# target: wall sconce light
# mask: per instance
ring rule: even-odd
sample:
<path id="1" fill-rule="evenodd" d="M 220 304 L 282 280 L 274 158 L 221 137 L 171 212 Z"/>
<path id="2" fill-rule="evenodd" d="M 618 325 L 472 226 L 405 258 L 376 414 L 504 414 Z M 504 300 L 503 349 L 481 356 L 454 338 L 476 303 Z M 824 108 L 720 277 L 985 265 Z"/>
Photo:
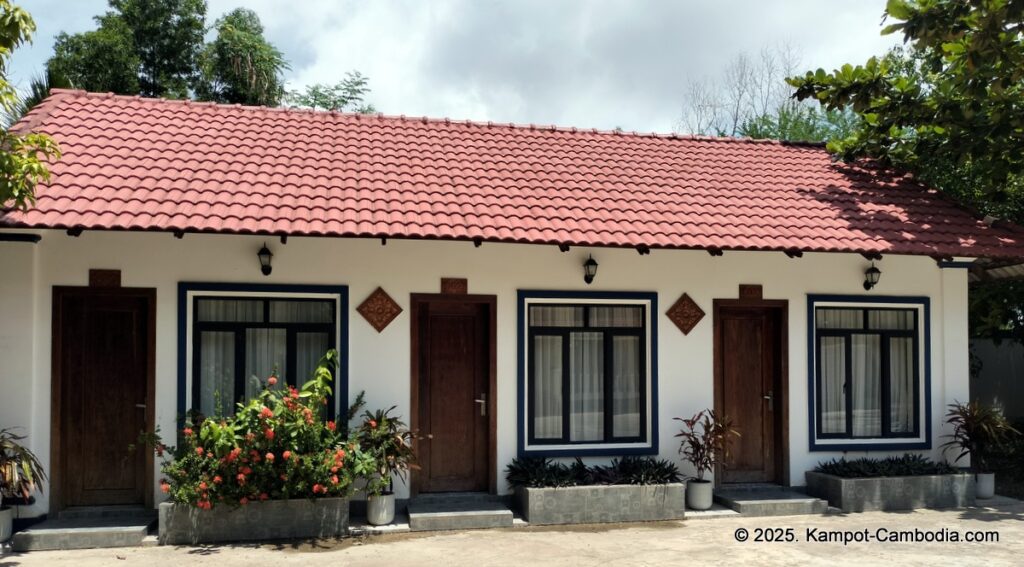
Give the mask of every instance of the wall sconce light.
<path id="1" fill-rule="evenodd" d="M 264 244 L 258 252 L 258 257 L 263 275 L 268 276 L 271 274 L 272 270 L 271 262 L 273 255 L 264 242 Z"/>
<path id="2" fill-rule="evenodd" d="M 881 272 L 872 262 L 871 266 L 864 272 L 865 278 L 863 285 L 865 290 L 870 290 L 877 285 L 878 281 L 880 280 Z"/>
<path id="3" fill-rule="evenodd" d="M 598 268 L 598 263 L 590 256 L 587 261 L 583 264 L 584 272 L 584 279 L 585 283 L 589 285 L 593 282 L 595 276 Z"/>

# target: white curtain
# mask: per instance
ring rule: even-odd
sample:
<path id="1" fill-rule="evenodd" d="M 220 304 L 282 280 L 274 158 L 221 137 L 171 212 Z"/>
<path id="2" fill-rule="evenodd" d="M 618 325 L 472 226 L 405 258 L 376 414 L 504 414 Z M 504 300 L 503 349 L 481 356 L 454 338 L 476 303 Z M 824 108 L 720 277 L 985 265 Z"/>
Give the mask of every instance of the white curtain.
<path id="1" fill-rule="evenodd" d="M 301 387 L 306 382 L 311 380 L 320 360 L 329 348 L 329 335 L 325 333 L 298 332 L 296 336 L 296 384 Z"/>
<path id="2" fill-rule="evenodd" d="M 846 378 L 846 360 L 845 339 L 841 337 L 821 337 L 821 399 L 822 433 L 827 434 L 846 433 L 846 422 L 845 399 L 843 386 Z"/>
<path id="3" fill-rule="evenodd" d="M 640 435 L 640 421 L 641 405 L 640 391 L 641 385 L 640 378 L 641 374 L 640 363 L 640 338 L 635 336 L 614 336 L 613 341 L 613 386 L 614 390 L 613 411 L 613 437 L 636 437 Z"/>
<path id="4" fill-rule="evenodd" d="M 276 370 L 278 378 L 277 388 L 283 388 L 287 381 L 286 370 L 286 337 L 287 333 L 285 329 L 264 329 L 246 329 L 246 336 L 245 395 L 247 399 L 256 396 L 269 376 Z"/>
<path id="5" fill-rule="evenodd" d="M 556 336 L 535 336 L 532 352 L 534 364 L 534 383 L 533 402 L 534 436 L 539 439 L 558 439 L 563 437 L 563 412 L 562 408 L 563 374 L 562 337 Z"/>
<path id="6" fill-rule="evenodd" d="M 816 310 L 816 326 L 820 329 L 859 329 L 863 328 L 863 310 L 857 309 L 838 309 L 820 308 Z"/>
<path id="7" fill-rule="evenodd" d="M 282 301 L 270 301 L 270 321 L 277 323 L 333 323 L 333 302 L 325 301 Z"/>
<path id="8" fill-rule="evenodd" d="M 604 439 L 604 358 L 603 333 L 580 332 L 570 334 L 570 390 L 571 394 L 570 441 L 598 441 Z"/>
<path id="9" fill-rule="evenodd" d="M 590 308 L 590 313 L 589 326 L 594 327 L 640 327 L 642 324 L 643 308 L 639 307 L 627 306 L 596 306 Z"/>
<path id="10" fill-rule="evenodd" d="M 881 360 L 880 337 L 876 335 L 856 335 L 852 336 L 851 350 L 852 382 L 852 417 L 853 435 L 857 437 L 881 436 L 881 398 L 880 394 L 881 378 Z"/>
<path id="11" fill-rule="evenodd" d="M 583 316 L 583 307 L 565 306 L 542 306 L 536 305 L 530 307 L 530 326 L 535 327 L 582 327 L 584 323 Z"/>
<path id="12" fill-rule="evenodd" d="M 215 299 L 199 299 L 197 309 L 197 320 L 205 322 L 261 322 L 263 318 L 263 301 L 257 300 Z"/>
<path id="13" fill-rule="evenodd" d="M 235 338 L 233 332 L 213 332 L 205 331 L 200 334 L 200 404 L 199 411 L 205 416 L 231 415 L 234 411 Z"/>
<path id="14" fill-rule="evenodd" d="M 881 330 L 909 330 L 914 328 L 914 311 L 903 309 L 901 310 L 872 310 L 868 312 L 868 320 L 869 328 Z"/>
<path id="15" fill-rule="evenodd" d="M 892 432 L 912 432 L 914 428 L 914 380 L 913 339 L 908 337 L 898 337 L 890 339 L 890 419 Z"/>

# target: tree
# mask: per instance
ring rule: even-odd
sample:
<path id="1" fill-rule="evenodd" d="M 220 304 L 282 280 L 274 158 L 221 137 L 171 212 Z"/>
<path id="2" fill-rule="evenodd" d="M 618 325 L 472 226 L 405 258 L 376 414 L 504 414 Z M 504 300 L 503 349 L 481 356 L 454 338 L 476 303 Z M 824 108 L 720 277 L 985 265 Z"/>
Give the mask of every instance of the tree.
<path id="1" fill-rule="evenodd" d="M 108 0 L 112 10 L 96 18 L 98 29 L 73 35 L 64 33 L 58 34 L 54 49 L 54 55 L 47 64 L 56 74 L 66 77 L 75 87 L 93 91 L 160 97 L 184 98 L 189 95 L 189 88 L 197 78 L 197 58 L 204 38 L 206 0 Z"/>
<path id="2" fill-rule="evenodd" d="M 65 79 L 49 70 L 33 77 L 30 81 L 27 91 L 18 98 L 10 108 L 3 109 L 3 119 L 5 127 L 9 128 L 26 115 L 33 108 L 45 99 L 53 88 L 70 88 L 70 83 Z"/>
<path id="3" fill-rule="evenodd" d="M 280 104 L 284 95 L 282 72 L 289 67 L 281 53 L 264 38 L 262 25 L 256 13 L 247 9 L 239 8 L 220 18 L 215 25 L 217 37 L 205 46 L 199 57 L 199 70 L 200 78 L 195 89 L 196 96 L 199 100 L 256 105 L 275 106 Z"/>
<path id="4" fill-rule="evenodd" d="M 121 18 L 108 14 L 95 19 L 100 24 L 96 30 L 70 35 L 62 32 L 56 38 L 53 57 L 47 63 L 47 76 L 62 77 L 73 87 L 95 92 L 111 92 L 119 94 L 139 94 L 140 61 L 136 52 L 131 31 Z"/>
<path id="5" fill-rule="evenodd" d="M 4 128 L 0 137 L 0 207 L 25 208 L 34 202 L 34 189 L 38 183 L 49 179 L 48 162 L 59 158 L 60 152 L 55 142 L 46 135 L 32 133 L 18 134 Z M 0 106 L 5 113 L 12 112 L 18 100 L 16 91 L 6 78 L 9 61 L 14 49 L 30 40 L 36 28 L 33 20 L 28 13 L 8 0 L 0 0 Z"/>
<path id="6" fill-rule="evenodd" d="M 765 114 L 747 118 L 738 128 L 738 135 L 755 139 L 772 139 L 788 141 L 822 142 L 834 139 L 840 139 L 850 135 L 856 127 L 859 117 L 847 111 L 820 110 L 814 107 L 790 101 Z"/>
<path id="7" fill-rule="evenodd" d="M 287 99 L 292 106 L 318 110 L 350 111 L 362 113 L 372 113 L 376 111 L 373 106 L 364 102 L 364 98 L 370 91 L 367 78 L 357 71 L 346 72 L 345 78 L 332 86 L 321 84 L 308 85 L 304 92 L 293 91 L 288 94 Z"/>

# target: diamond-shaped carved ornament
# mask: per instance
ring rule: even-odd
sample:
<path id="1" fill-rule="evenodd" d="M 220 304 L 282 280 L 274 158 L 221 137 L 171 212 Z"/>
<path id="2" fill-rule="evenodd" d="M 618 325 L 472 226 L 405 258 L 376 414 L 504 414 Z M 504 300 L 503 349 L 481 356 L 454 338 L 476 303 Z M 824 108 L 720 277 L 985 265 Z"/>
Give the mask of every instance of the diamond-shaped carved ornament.
<path id="1" fill-rule="evenodd" d="M 706 314 L 685 292 L 672 306 L 666 313 L 669 318 L 684 334 L 688 334 L 702 319 Z"/>
<path id="2" fill-rule="evenodd" d="M 402 311 L 401 307 L 381 288 L 379 287 L 358 306 L 357 310 L 378 333 L 382 332 Z"/>

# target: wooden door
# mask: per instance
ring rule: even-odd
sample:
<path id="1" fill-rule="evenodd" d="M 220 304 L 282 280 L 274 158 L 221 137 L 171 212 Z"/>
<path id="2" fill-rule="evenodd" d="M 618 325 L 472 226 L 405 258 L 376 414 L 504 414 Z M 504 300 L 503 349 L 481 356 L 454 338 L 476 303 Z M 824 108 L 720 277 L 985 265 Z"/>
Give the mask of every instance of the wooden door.
<path id="1" fill-rule="evenodd" d="M 759 307 L 721 308 L 717 314 L 717 369 L 716 405 L 720 413 L 731 419 L 740 436 L 733 439 L 730 445 L 731 452 L 720 482 L 762 482 L 769 483 L 781 481 L 781 398 L 782 394 L 780 364 L 782 356 L 778 312 L 774 309 Z"/>
<path id="2" fill-rule="evenodd" d="M 490 326 L 488 320 L 490 313 L 487 304 L 440 300 L 421 303 L 417 307 L 419 370 L 418 396 L 419 458 L 419 488 L 420 492 L 483 491 L 488 490 L 489 460 L 489 416 L 494 410 L 489 393 Z"/>
<path id="3" fill-rule="evenodd" d="M 153 298 L 149 295 L 56 290 L 55 302 L 59 316 L 55 318 L 56 356 L 59 360 L 59 395 L 60 458 L 59 481 L 62 507 L 81 506 L 144 504 L 146 500 L 148 449 L 130 450 L 147 426 L 148 387 L 151 368 L 152 330 L 151 323 Z"/>

